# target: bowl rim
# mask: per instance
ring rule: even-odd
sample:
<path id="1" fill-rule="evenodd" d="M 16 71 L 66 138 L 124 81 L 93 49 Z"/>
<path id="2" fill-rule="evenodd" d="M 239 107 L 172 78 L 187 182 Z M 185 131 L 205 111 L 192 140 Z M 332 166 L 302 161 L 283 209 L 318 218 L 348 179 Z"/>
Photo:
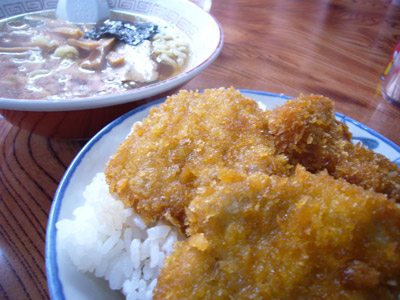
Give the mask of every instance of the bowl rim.
<path id="1" fill-rule="evenodd" d="M 75 98 L 59 100 L 50 99 L 46 100 L 42 99 L 28 99 L 0 98 L 0 110 L 25 111 L 45 112 L 52 111 L 68 111 L 92 109 L 117 105 L 135 101 L 142 100 L 148 97 L 153 97 L 183 84 L 194 77 L 207 67 L 217 58 L 221 51 L 224 43 L 224 33 L 221 25 L 218 20 L 209 13 L 205 11 L 193 3 L 188 1 L 181 1 L 188 4 L 200 14 L 207 18 L 209 23 L 218 28 L 217 36 L 218 41 L 215 47 L 209 56 L 193 67 L 177 75 L 155 83 L 142 87 L 130 90 L 112 94 L 95 96 L 80 98 Z"/>

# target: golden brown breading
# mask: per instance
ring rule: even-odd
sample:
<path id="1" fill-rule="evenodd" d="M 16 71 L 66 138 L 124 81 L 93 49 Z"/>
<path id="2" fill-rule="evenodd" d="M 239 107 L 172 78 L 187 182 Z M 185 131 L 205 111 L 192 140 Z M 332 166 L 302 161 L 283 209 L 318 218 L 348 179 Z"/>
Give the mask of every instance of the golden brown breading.
<path id="1" fill-rule="evenodd" d="M 115 193 L 147 221 L 163 218 L 182 228 L 188 237 L 186 241 L 178 243 L 172 255 L 167 257 L 154 293 L 156 299 L 398 299 L 400 292 L 400 210 L 395 201 L 400 199 L 400 172 L 398 167 L 387 159 L 360 145 L 353 145 L 347 127 L 336 120 L 333 104 L 329 99 L 319 96 L 302 96 L 268 112 L 263 112 L 255 101 L 232 89 L 207 90 L 203 93 L 182 91 L 178 94 L 170 97 L 158 108 L 153 108 L 147 118 L 133 127 L 133 132 L 120 146 L 107 165 L 105 172 L 111 193 Z"/>
<path id="2" fill-rule="evenodd" d="M 299 166 L 292 177 L 270 176 L 259 173 L 249 175 L 233 172 L 222 181 L 208 186 L 191 202 L 188 213 L 190 238 L 176 246 L 172 255 L 166 258 L 154 294 L 154 299 L 398 299 L 400 284 L 400 211 L 398 205 L 382 194 L 364 190 L 341 179 L 334 179 L 324 171 L 314 175 Z"/>
<path id="3" fill-rule="evenodd" d="M 248 173 L 260 171 L 270 174 L 288 174 L 290 167 L 285 156 L 275 154 L 272 142 L 265 138 L 265 122 L 264 113 L 253 99 L 248 98 L 232 88 L 224 89 L 207 90 L 203 93 L 182 91 L 178 94 L 170 97 L 158 108 L 154 108 L 143 122 L 134 126 L 133 132 L 120 146 L 107 165 L 105 172 L 111 193 L 117 193 L 119 197 L 138 212 L 148 221 L 164 217 L 176 225 L 183 226 L 185 221 L 185 209 L 196 194 L 198 188 L 220 180 L 218 170 L 230 168 Z"/>
<path id="4" fill-rule="evenodd" d="M 288 101 L 283 105 L 267 113 L 268 131 L 272 136 L 278 153 L 287 155 L 292 165 L 300 163 L 310 171 L 315 172 L 326 169 L 334 178 L 344 178 L 349 182 L 387 195 L 400 203 L 400 170 L 397 165 L 382 155 L 376 153 L 360 144 L 354 145 L 351 141 L 351 135 L 346 125 L 336 120 L 333 102 L 329 99 L 321 96 L 306 96 L 302 95 L 296 99 Z"/>

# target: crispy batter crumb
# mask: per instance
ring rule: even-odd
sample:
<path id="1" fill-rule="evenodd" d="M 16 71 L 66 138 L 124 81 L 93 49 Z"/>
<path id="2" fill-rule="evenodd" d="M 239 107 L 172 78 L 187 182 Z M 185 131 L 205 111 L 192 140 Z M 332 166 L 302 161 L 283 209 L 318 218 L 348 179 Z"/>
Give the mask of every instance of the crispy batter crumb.
<path id="1" fill-rule="evenodd" d="M 337 180 L 323 172 L 313 175 L 299 165 L 294 176 L 286 177 L 261 174 L 242 175 L 242 181 L 231 181 L 208 186 L 206 191 L 191 202 L 189 209 L 190 232 L 197 235 L 202 233 L 209 246 L 201 251 L 187 240 L 177 245 L 172 255 L 167 257 L 154 293 L 154 299 L 397 299 L 400 267 L 400 209 L 384 195 L 362 189 L 343 180 Z M 394 281 L 397 285 L 387 285 L 388 281 Z"/>
<path id="2" fill-rule="evenodd" d="M 141 214 L 146 221 L 165 219 L 180 227 L 188 238 L 176 244 L 173 254 L 166 259 L 154 293 L 154 299 L 398 299 L 400 292 L 400 207 L 400 171 L 397 165 L 359 144 L 353 145 L 347 126 L 336 120 L 333 101 L 321 96 L 302 96 L 270 111 L 263 112 L 254 101 L 232 88 L 207 90 L 203 93 L 183 91 L 170 97 L 139 124 L 134 125 L 132 133 L 120 146 L 108 163 L 105 171 L 110 190 Z"/>
<path id="3" fill-rule="evenodd" d="M 165 217 L 174 224 L 183 226 L 185 222 L 185 209 L 193 198 L 198 188 L 219 180 L 225 175 L 223 170 L 231 168 L 249 173 L 256 172 L 264 172 L 268 174 L 288 174 L 290 168 L 284 155 L 275 155 L 272 141 L 265 138 L 265 126 L 264 113 L 254 100 L 243 96 L 240 92 L 230 89 L 207 90 L 203 93 L 183 91 L 176 95 L 170 97 L 158 108 L 153 108 L 143 123 L 134 125 L 133 132 L 121 146 L 109 162 L 105 170 L 111 193 L 116 192 L 128 205 L 133 206 L 147 221 Z"/>
<path id="4" fill-rule="evenodd" d="M 387 195 L 400 203 L 400 171 L 397 165 L 382 155 L 376 153 L 360 144 L 354 145 L 351 141 L 351 135 L 346 125 L 336 120 L 333 102 L 329 99 L 321 96 L 301 96 L 294 100 L 290 100 L 283 105 L 269 112 L 267 117 L 268 131 L 273 138 L 276 149 L 279 153 L 287 155 L 292 165 L 300 163 L 313 173 L 325 169 L 336 178 L 343 178 L 352 183 Z"/>

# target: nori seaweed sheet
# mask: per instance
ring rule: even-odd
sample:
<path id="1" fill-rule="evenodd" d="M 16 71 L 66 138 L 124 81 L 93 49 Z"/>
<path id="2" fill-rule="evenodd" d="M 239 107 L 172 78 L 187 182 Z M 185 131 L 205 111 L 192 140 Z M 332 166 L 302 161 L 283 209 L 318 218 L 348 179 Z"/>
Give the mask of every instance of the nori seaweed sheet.
<path id="1" fill-rule="evenodd" d="M 124 21 L 114 20 L 105 20 L 103 23 L 98 25 L 91 30 L 86 33 L 85 37 L 90 39 L 97 40 L 104 38 L 109 38 L 113 37 L 118 40 L 134 46 L 138 45 L 144 41 L 150 39 L 159 32 L 158 25 L 151 23 L 133 23 Z"/>

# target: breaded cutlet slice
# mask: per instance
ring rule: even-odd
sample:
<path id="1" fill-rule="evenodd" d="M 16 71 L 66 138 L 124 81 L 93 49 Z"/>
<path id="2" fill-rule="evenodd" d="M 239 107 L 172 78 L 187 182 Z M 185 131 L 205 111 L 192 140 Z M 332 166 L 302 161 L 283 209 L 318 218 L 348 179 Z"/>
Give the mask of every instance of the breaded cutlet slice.
<path id="1" fill-rule="evenodd" d="M 334 178 L 343 178 L 349 182 L 388 195 L 388 197 L 400 202 L 400 170 L 398 166 L 382 155 L 374 152 L 361 144 L 354 145 L 351 141 L 352 135 L 348 130 L 347 126 L 335 119 L 335 111 L 333 102 L 329 99 L 322 96 L 313 95 L 309 96 L 300 95 L 297 99 L 288 101 L 280 107 L 268 112 L 267 122 L 268 126 L 268 133 L 271 135 L 278 153 L 287 155 L 291 164 L 295 165 L 298 163 L 304 166 L 312 173 L 326 169 Z"/>
<path id="2" fill-rule="evenodd" d="M 202 93 L 196 92 L 182 91 L 170 97 L 157 108 L 153 108 L 148 116 L 142 123 L 134 125 L 132 134 L 121 144 L 106 166 L 105 172 L 111 193 L 116 193 L 128 206 L 132 206 L 147 221 L 164 218 L 179 226 L 185 226 L 185 210 L 199 188 L 220 180 L 217 175 L 219 170 L 232 169 L 249 173 L 261 171 L 270 174 L 288 174 L 291 167 L 284 155 L 276 155 L 271 141 L 265 138 L 265 118 L 264 113 L 253 99 L 243 96 L 238 90 L 222 89 L 206 90 Z"/>
<path id="3" fill-rule="evenodd" d="M 399 205 L 382 194 L 365 190 L 342 179 L 336 180 L 325 172 L 313 174 L 298 166 L 294 175 L 289 177 L 271 176 L 262 173 L 240 174 L 231 170 L 223 176 L 224 180 L 206 188 L 189 204 L 188 215 L 190 238 L 176 245 L 171 255 L 166 258 L 153 294 L 153 299 L 362 299 L 398 299 L 400 286 L 400 212 Z"/>

